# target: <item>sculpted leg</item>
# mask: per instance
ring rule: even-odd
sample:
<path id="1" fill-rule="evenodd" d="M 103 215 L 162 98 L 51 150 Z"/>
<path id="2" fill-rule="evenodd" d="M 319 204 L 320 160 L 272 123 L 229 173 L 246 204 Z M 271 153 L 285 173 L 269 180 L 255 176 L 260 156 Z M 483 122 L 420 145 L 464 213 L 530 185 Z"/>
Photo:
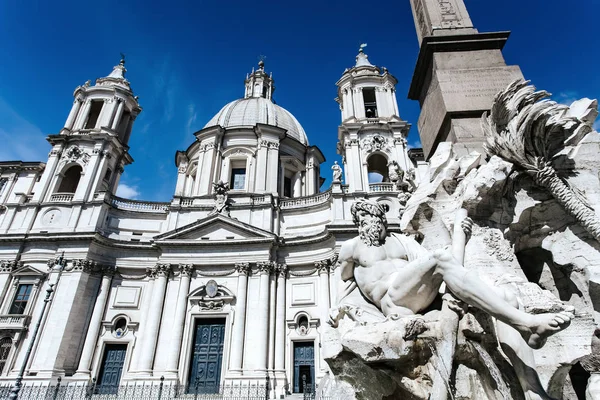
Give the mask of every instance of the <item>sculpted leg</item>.
<path id="1" fill-rule="evenodd" d="M 553 400 L 545 391 L 537 373 L 533 351 L 524 340 L 519 332 L 510 326 L 500 321 L 496 321 L 496 332 L 502 349 L 510 360 L 516 373 L 524 392 L 529 394 L 531 399 Z M 510 289 L 495 288 L 499 296 L 508 302 L 512 307 L 519 308 L 517 299 Z"/>
<path id="2" fill-rule="evenodd" d="M 544 344 L 547 337 L 564 329 L 569 325 L 573 315 L 568 312 L 552 313 L 532 315 L 524 312 L 512 306 L 506 301 L 495 293 L 492 287 L 480 280 L 477 274 L 468 270 L 454 259 L 448 250 L 438 250 L 433 254 L 437 260 L 436 274 L 440 274 L 452 293 L 467 304 L 480 308 L 499 320 L 518 330 L 521 335 L 527 342 L 529 346 L 535 349 L 540 348 Z"/>

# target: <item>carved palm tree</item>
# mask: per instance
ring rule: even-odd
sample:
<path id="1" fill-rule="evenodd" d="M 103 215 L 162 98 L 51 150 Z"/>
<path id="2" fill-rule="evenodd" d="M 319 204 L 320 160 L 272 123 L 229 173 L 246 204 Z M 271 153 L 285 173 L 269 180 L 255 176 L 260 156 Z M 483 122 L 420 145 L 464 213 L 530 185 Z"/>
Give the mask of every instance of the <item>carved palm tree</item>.
<path id="1" fill-rule="evenodd" d="M 576 102 L 569 107 L 547 99 L 551 95 L 544 91 L 538 91 L 527 81 L 520 80 L 512 83 L 503 91 L 497 94 L 490 113 L 485 113 L 482 118 L 482 126 L 487 142 L 484 146 L 489 155 L 496 155 L 505 160 L 512 163 L 518 172 L 529 174 L 537 185 L 546 188 L 559 203 L 595 238 L 600 241 L 600 222 L 584 196 L 565 179 L 565 174 L 569 173 L 569 159 L 570 151 L 589 133 L 593 131 L 592 125 L 598 113 L 596 100 L 583 99 Z"/>

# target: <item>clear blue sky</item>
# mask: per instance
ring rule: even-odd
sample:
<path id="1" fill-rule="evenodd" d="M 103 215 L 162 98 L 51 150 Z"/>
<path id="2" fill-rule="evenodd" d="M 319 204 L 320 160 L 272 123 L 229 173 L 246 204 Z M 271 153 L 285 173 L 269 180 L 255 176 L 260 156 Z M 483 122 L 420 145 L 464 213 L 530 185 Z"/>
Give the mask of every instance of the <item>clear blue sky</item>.
<path id="1" fill-rule="evenodd" d="M 266 55 L 266 71 L 273 72 L 277 89 L 274 96 L 278 104 L 292 112 L 304 127 L 311 143 L 320 147 L 327 159 L 321 173 L 329 180 L 331 163 L 339 158 L 335 151 L 340 114 L 336 102 L 336 83 L 345 68 L 352 66 L 360 42 L 369 43 L 366 51 L 372 63 L 387 67 L 398 79 L 398 98 L 401 117 L 413 124 L 409 142 L 418 145 L 417 121 L 419 112 L 418 104 L 406 98 L 418 52 L 418 45 L 408 0 L 381 2 L 347 1 L 199 1 L 146 1 L 92 2 L 0 1 L 0 160 L 45 161 L 50 147 L 44 137 L 61 129 L 71 107 L 73 89 L 86 81 L 107 75 L 119 60 L 119 51 L 127 54 L 127 77 L 144 110 L 135 123 L 130 143 L 134 164 L 127 166 L 121 181 L 125 189 L 122 194 L 142 199 L 169 201 L 174 191 L 177 171 L 174 164 L 174 151 L 187 148 L 194 139 L 193 135 L 225 104 L 243 95 L 243 80 L 262 54 Z M 512 30 L 512 35 L 504 51 L 507 63 L 520 65 L 526 77 L 539 87 L 554 93 L 556 99 L 564 103 L 579 97 L 600 97 L 597 20 L 600 13 L 600 0 L 559 1 L 465 0 L 472 19 L 479 31 Z"/>

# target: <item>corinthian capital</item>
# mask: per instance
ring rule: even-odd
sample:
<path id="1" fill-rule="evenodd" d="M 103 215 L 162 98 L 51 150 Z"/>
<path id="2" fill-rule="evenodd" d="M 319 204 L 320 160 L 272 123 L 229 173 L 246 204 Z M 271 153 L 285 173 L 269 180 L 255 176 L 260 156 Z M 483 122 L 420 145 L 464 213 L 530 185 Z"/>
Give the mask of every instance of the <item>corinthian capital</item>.
<path id="1" fill-rule="evenodd" d="M 270 260 L 265 262 L 257 262 L 256 265 L 256 269 L 259 274 L 270 274 L 273 269 L 273 264 Z"/>
<path id="2" fill-rule="evenodd" d="M 184 276 L 191 277 L 191 276 L 193 273 L 194 269 L 194 265 L 192 264 L 179 264 L 179 269 L 182 276 Z"/>
<path id="3" fill-rule="evenodd" d="M 329 271 L 329 260 L 324 260 L 322 261 L 318 261 L 314 263 L 315 267 L 317 268 L 318 274 L 322 274 L 323 273 L 327 274 Z"/>
<path id="4" fill-rule="evenodd" d="M 286 264 L 277 264 L 276 268 L 275 269 L 275 273 L 278 277 L 282 278 L 286 278 L 287 277 L 288 267 Z"/>
<path id="5" fill-rule="evenodd" d="M 235 269 L 239 274 L 243 274 L 247 275 L 248 274 L 250 270 L 250 266 L 249 263 L 236 263 L 235 265 Z"/>
<path id="6" fill-rule="evenodd" d="M 171 266 L 170 264 L 158 263 L 155 268 L 155 272 L 157 277 L 168 277 L 171 271 Z"/>

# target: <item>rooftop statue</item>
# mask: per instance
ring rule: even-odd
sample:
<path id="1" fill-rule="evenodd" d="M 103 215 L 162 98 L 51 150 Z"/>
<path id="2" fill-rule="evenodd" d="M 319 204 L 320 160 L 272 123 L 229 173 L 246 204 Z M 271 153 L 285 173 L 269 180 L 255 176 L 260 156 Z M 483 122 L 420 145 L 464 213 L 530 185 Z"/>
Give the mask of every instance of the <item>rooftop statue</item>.
<path id="1" fill-rule="evenodd" d="M 340 165 L 339 166 L 336 160 L 331 168 L 333 172 L 333 182 L 341 182 L 342 174 L 342 169 Z"/>

